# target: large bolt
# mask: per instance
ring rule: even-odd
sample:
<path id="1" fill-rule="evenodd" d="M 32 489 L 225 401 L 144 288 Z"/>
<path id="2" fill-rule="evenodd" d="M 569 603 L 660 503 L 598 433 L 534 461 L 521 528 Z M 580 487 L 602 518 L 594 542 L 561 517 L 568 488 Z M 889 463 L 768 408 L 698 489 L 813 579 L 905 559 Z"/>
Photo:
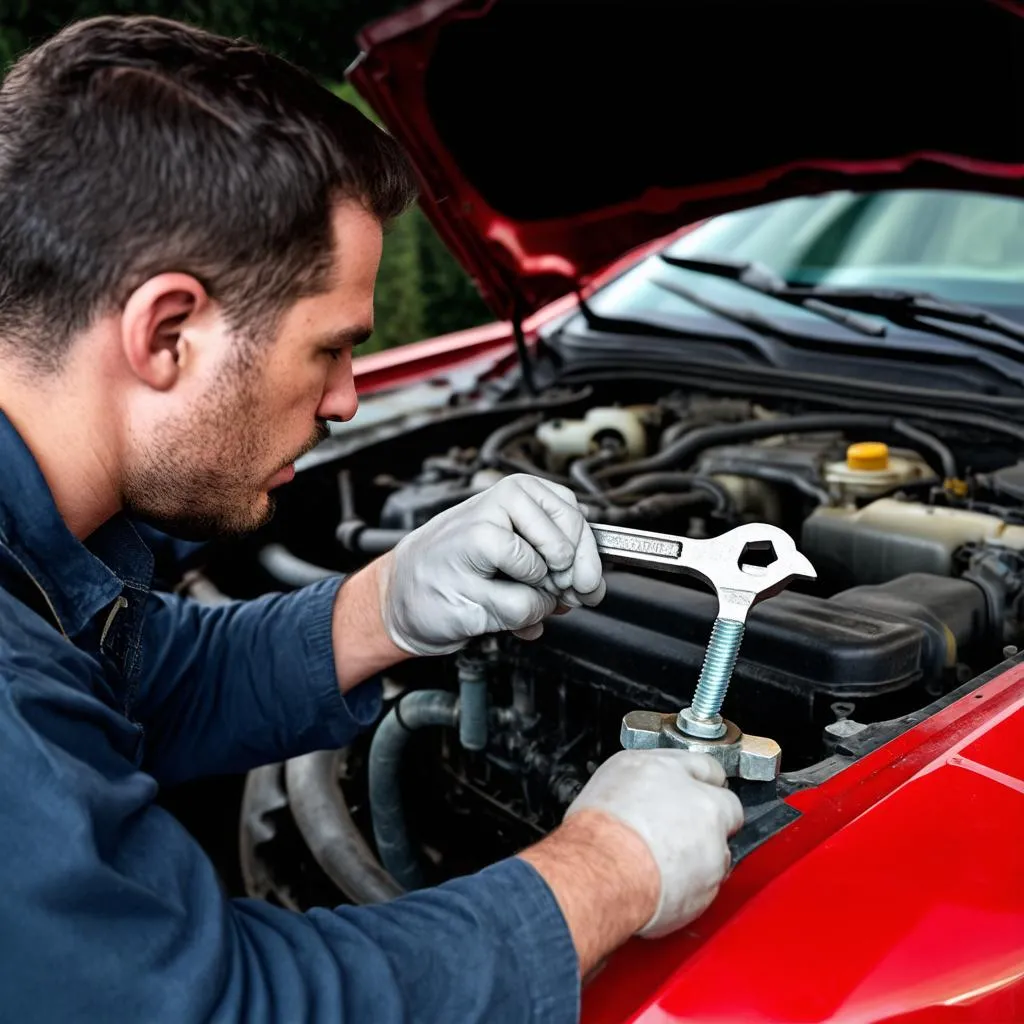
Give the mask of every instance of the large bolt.
<path id="1" fill-rule="evenodd" d="M 716 618 L 706 650 L 701 672 L 691 706 L 678 714 L 678 726 L 680 730 L 691 735 L 715 738 L 725 735 L 726 727 L 720 713 L 739 651 L 745 629 L 745 623 L 729 619 Z"/>
<path id="2" fill-rule="evenodd" d="M 662 568 L 667 571 L 686 573 L 701 579 L 715 589 L 720 609 L 714 624 L 692 705 L 681 710 L 675 718 L 679 733 L 702 740 L 720 740 L 728 730 L 720 712 L 737 658 L 747 614 L 754 605 L 781 592 L 794 577 L 817 579 L 811 563 L 797 551 L 793 538 L 780 529 L 769 524 L 747 523 L 716 538 L 692 539 L 601 524 L 592 526 L 601 556 L 623 564 Z"/>

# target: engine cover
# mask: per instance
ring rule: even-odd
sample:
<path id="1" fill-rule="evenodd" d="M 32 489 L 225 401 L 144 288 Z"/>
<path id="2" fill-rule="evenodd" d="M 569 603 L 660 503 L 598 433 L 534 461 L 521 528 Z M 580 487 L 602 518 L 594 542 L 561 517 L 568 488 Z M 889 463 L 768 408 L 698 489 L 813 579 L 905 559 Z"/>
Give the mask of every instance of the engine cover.
<path id="1" fill-rule="evenodd" d="M 971 646 L 987 629 L 985 596 L 977 586 L 965 580 L 913 577 L 880 587 L 863 587 L 828 598 L 788 591 L 762 603 L 751 611 L 743 644 L 723 710 L 746 731 L 775 737 L 782 743 L 787 771 L 820 757 L 820 729 L 834 719 L 833 702 L 855 703 L 857 716 L 873 721 L 919 705 L 924 695 L 948 685 L 961 646 Z M 549 619 L 542 640 L 525 646 L 522 655 L 534 668 L 602 689 L 632 706 L 669 711 L 690 703 L 718 606 L 711 592 L 630 571 L 607 572 L 608 594 L 598 609 L 578 609 L 571 615 Z"/>

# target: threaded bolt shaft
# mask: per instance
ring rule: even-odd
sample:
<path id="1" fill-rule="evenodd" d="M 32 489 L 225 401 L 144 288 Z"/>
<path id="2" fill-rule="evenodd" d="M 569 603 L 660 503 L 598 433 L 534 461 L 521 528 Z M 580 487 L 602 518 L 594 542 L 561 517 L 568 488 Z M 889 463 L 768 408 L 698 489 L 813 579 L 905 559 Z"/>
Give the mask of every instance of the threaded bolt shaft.
<path id="1" fill-rule="evenodd" d="M 708 643 L 702 668 L 691 706 L 692 713 L 698 718 L 709 719 L 717 715 L 720 711 L 739 652 L 745 628 L 744 623 L 717 617 Z"/>

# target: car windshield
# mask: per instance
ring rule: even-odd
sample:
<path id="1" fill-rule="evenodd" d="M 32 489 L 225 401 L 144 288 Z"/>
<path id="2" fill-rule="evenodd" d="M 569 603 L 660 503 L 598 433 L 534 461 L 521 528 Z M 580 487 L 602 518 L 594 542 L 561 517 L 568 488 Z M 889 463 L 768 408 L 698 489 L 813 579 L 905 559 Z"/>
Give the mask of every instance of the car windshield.
<path id="1" fill-rule="evenodd" d="M 944 300 L 981 306 L 1017 320 L 1024 320 L 1024 200 L 982 194 L 940 190 L 894 190 L 870 193 L 836 192 L 775 202 L 713 218 L 692 229 L 664 250 L 671 258 L 717 258 L 756 263 L 771 270 L 790 285 L 850 288 L 884 288 L 926 292 Z M 595 311 L 607 316 L 633 317 L 653 314 L 671 318 L 712 315 L 665 285 L 674 281 L 704 298 L 733 302 L 767 312 L 774 300 L 739 290 L 738 284 L 672 265 L 653 255 L 601 291 L 591 300 Z M 794 309 L 785 314 L 805 320 L 814 314 Z"/>

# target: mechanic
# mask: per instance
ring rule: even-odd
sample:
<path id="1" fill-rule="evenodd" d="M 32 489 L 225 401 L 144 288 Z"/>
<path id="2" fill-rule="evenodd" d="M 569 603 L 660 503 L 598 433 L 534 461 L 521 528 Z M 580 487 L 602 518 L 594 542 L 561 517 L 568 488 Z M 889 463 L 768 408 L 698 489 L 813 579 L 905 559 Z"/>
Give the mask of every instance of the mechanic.
<path id="1" fill-rule="evenodd" d="M 156 800 L 158 787 L 346 745 L 381 713 L 380 672 L 403 659 L 455 651 L 476 635 L 505 630 L 536 639 L 548 614 L 600 602 L 605 586 L 594 540 L 572 492 L 530 476 L 512 477 L 435 518 L 362 571 L 287 594 L 211 607 L 151 589 L 152 558 L 133 521 L 185 538 L 240 534 L 264 524 L 295 459 L 356 411 L 351 348 L 370 334 L 383 227 L 414 200 L 413 176 L 392 138 L 295 67 L 259 49 L 163 19 L 106 17 L 74 23 L 19 60 L 0 88 L 0 659 L 0 855 L 6 874 L 0 960 L 4 1020 L 28 1021 L 559 1022 L 578 1018 L 581 979 L 626 938 L 670 933 L 706 910 L 729 868 L 728 836 L 740 827 L 743 811 L 714 760 L 678 751 L 618 752 L 597 770 L 549 837 L 482 872 L 379 905 L 294 912 L 253 899 L 228 899 L 203 849 Z"/>

